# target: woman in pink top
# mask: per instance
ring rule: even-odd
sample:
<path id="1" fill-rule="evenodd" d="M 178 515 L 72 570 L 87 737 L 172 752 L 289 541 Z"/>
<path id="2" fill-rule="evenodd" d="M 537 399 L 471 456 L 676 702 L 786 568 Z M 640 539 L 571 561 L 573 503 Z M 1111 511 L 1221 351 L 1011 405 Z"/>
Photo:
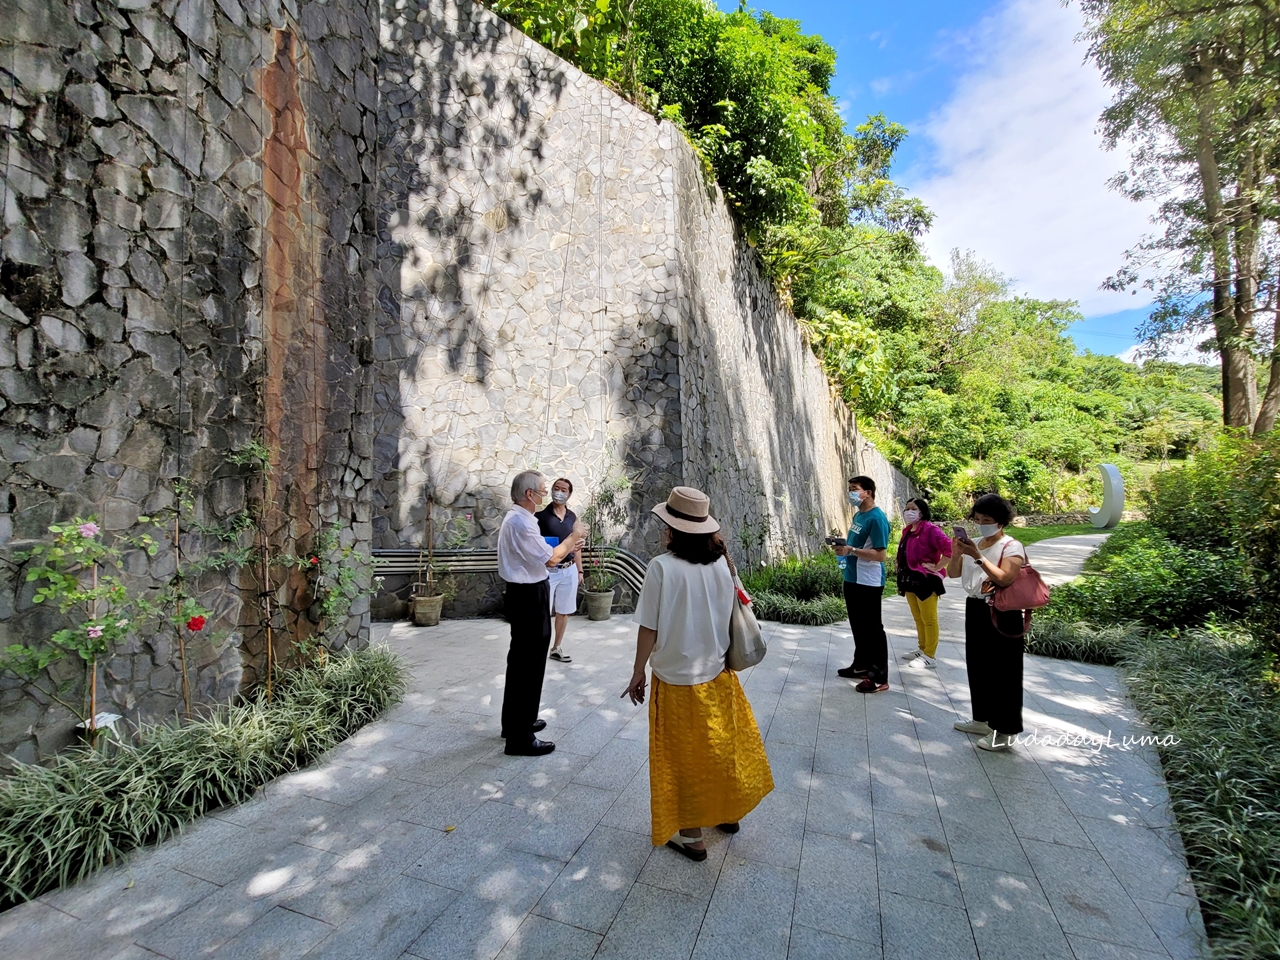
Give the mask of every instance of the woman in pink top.
<path id="1" fill-rule="evenodd" d="M 940 634 L 937 610 L 938 597 L 945 592 L 941 576 L 952 553 L 952 541 L 939 527 L 931 522 L 931 511 L 926 499 L 916 498 L 906 502 L 902 512 L 904 526 L 897 554 L 897 591 L 906 597 L 916 625 L 918 637 L 918 649 L 904 656 L 904 660 L 911 666 L 919 668 L 933 668 Z"/>

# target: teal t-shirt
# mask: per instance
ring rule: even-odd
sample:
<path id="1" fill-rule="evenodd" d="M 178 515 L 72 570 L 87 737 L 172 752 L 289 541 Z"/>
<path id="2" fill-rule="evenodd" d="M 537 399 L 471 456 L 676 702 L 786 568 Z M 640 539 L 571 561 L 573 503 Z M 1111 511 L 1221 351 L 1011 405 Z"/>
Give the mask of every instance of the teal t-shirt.
<path id="1" fill-rule="evenodd" d="M 880 507 L 873 507 L 870 511 L 856 511 L 846 539 L 850 548 L 887 549 L 890 537 L 890 525 L 886 515 Z M 883 562 L 864 560 L 850 556 L 844 571 L 844 580 L 851 583 L 883 587 L 885 583 L 885 566 Z"/>

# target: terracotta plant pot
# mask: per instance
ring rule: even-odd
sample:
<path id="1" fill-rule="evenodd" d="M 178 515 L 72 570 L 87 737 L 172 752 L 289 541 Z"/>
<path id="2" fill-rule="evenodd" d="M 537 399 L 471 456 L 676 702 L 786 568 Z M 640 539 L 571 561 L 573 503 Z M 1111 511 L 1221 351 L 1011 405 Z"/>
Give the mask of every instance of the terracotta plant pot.
<path id="1" fill-rule="evenodd" d="M 443 594 L 424 597 L 415 597 L 411 602 L 412 621 L 419 626 L 432 626 L 440 623 L 442 606 L 444 601 Z"/>
<path id="2" fill-rule="evenodd" d="M 585 591 L 586 607 L 588 618 L 594 621 L 602 621 L 610 618 L 614 597 L 614 589 L 606 591 Z"/>

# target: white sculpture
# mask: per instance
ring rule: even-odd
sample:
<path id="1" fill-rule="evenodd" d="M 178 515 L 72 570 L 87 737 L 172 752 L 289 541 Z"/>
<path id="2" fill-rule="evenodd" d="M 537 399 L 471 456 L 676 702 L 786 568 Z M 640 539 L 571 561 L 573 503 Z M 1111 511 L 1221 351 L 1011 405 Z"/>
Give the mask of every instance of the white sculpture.
<path id="1" fill-rule="evenodd" d="M 1112 529 L 1119 523 L 1124 509 L 1124 484 L 1118 468 L 1111 464 L 1103 464 L 1099 466 L 1103 482 L 1103 503 L 1101 508 L 1089 507 L 1092 524 L 1099 529 Z"/>

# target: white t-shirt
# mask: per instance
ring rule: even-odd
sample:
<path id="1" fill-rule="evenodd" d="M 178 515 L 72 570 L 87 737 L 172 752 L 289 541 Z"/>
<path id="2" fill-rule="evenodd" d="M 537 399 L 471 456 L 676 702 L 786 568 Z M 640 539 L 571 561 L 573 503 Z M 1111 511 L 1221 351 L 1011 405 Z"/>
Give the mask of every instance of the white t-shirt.
<path id="1" fill-rule="evenodd" d="M 987 574 L 972 557 L 965 555 L 963 559 L 960 577 L 962 586 L 968 596 L 975 598 L 983 598 L 982 586 L 989 578 Z M 993 544 L 984 549 L 980 549 L 981 554 L 995 566 L 999 566 L 1002 557 L 1021 557 L 1027 564 L 1027 555 L 1024 546 L 1006 533 Z"/>
<path id="2" fill-rule="evenodd" d="M 497 548 L 499 576 L 505 581 L 513 583 L 535 583 L 548 579 L 547 561 L 552 557 L 553 547 L 546 542 L 532 513 L 520 506 L 514 504 L 504 516 L 499 532 Z"/>
<path id="3" fill-rule="evenodd" d="M 713 681 L 725 668 L 725 659 L 729 646 L 729 626 L 736 589 L 726 561 L 723 557 L 710 564 L 694 564 L 666 552 L 650 560 L 633 620 L 643 626 L 657 631 L 657 642 L 649 663 L 653 673 L 664 682 L 676 685 L 696 685 Z"/>

